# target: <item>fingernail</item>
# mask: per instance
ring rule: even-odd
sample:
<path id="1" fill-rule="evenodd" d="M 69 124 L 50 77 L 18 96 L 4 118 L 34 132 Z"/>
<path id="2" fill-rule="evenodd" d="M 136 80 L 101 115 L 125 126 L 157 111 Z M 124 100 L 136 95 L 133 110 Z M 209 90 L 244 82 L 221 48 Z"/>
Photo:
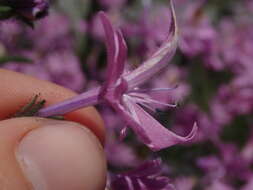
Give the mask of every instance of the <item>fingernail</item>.
<path id="1" fill-rule="evenodd" d="M 103 189 L 105 178 L 105 164 L 103 150 L 96 137 L 86 128 L 71 122 L 53 122 L 29 132 L 21 141 L 18 146 L 16 152 L 16 156 L 24 175 L 31 184 L 35 190 L 82 190 L 87 189 L 91 190 L 99 189 Z"/>

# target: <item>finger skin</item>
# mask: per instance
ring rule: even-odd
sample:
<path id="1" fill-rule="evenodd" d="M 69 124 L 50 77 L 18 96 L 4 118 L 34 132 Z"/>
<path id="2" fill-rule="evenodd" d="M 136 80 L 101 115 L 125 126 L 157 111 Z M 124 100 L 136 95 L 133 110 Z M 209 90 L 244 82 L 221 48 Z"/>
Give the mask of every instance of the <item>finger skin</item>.
<path id="1" fill-rule="evenodd" d="M 22 118 L 16 118 L 0 121 L 0 155 L 1 159 L 0 166 L 0 189 L 13 190 L 28 190 L 33 189 L 31 184 L 24 175 L 19 164 L 18 163 L 15 154 L 15 150 L 19 144 L 22 139 L 28 134 L 38 128 L 48 125 L 52 120 L 42 118 L 30 117 Z M 97 150 L 99 155 L 99 159 L 96 159 L 96 163 L 93 163 L 94 167 L 98 167 L 97 172 L 94 177 L 97 181 L 97 186 L 96 190 L 101 188 L 101 189 L 105 186 L 106 166 L 102 148 L 99 148 L 100 145 L 97 142 L 98 148 Z M 83 179 L 84 183 L 88 179 Z"/>
<path id="2" fill-rule="evenodd" d="M 37 79 L 33 77 L 18 73 L 2 69 L 0 69 L 0 109 L 0 120 L 4 119 L 12 115 L 23 106 L 29 102 L 34 96 L 40 94 L 40 97 L 46 100 L 46 106 L 51 105 L 69 98 L 74 96 L 77 94 L 72 91 L 65 88 L 49 82 Z M 94 107 L 88 107 L 78 110 L 74 111 L 65 115 L 65 118 L 68 120 L 74 121 L 86 126 L 98 137 L 103 145 L 105 138 L 105 131 L 103 122 L 100 116 Z"/>

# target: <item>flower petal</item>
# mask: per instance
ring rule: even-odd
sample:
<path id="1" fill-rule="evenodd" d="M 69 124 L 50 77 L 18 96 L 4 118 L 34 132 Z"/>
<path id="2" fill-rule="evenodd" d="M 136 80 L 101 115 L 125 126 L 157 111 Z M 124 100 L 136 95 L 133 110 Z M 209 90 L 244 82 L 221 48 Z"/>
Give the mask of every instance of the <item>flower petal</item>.
<path id="1" fill-rule="evenodd" d="M 160 48 L 147 60 L 140 66 L 138 68 L 124 76 L 125 80 L 129 83 L 129 89 L 132 89 L 137 86 L 150 79 L 150 77 L 151 77 L 158 72 L 167 65 L 168 61 L 170 61 L 176 50 L 178 38 L 178 31 L 176 21 L 176 17 L 174 9 L 173 1 L 171 0 L 170 0 L 171 4 L 170 4 L 172 17 L 170 30 L 169 31 L 169 35 L 168 37 Z"/>
<path id="2" fill-rule="evenodd" d="M 136 133 L 139 137 L 141 141 L 154 151 L 158 151 L 158 150 L 172 146 L 180 143 L 184 143 L 192 140 L 195 136 L 197 132 L 197 127 L 196 123 L 195 123 L 191 132 L 185 137 L 180 136 L 167 129 L 164 127 L 156 120 L 145 111 L 137 104 L 131 101 L 131 99 L 125 98 L 124 101 L 125 105 L 128 109 L 131 114 L 135 116 L 136 117 L 133 117 L 129 114 L 125 112 L 123 117 L 129 125 Z"/>
<path id="3" fill-rule="evenodd" d="M 126 172 L 124 175 L 128 175 L 132 177 L 136 177 L 153 176 L 157 176 L 161 173 L 162 167 L 162 163 L 161 159 L 156 159 L 154 160 L 150 160 L 145 162 L 133 171 Z"/>
<path id="4" fill-rule="evenodd" d="M 107 51 L 107 60 L 108 64 L 107 75 L 107 79 L 105 83 L 105 88 L 111 85 L 115 84 L 115 83 L 123 72 L 124 70 L 124 64 L 126 60 L 127 52 L 127 47 L 124 39 L 122 34 L 120 30 L 115 30 L 112 25 L 110 21 L 105 14 L 106 13 L 100 12 L 99 14 L 104 28 Z"/>

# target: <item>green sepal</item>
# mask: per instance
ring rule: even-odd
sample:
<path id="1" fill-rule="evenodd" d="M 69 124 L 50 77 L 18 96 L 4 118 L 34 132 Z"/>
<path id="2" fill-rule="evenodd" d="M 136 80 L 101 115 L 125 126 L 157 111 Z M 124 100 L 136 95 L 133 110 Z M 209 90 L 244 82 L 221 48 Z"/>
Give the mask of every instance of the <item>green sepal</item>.
<path id="1" fill-rule="evenodd" d="M 3 20 L 11 18 L 14 14 L 14 12 L 12 8 L 8 6 L 0 6 L 0 20 Z"/>

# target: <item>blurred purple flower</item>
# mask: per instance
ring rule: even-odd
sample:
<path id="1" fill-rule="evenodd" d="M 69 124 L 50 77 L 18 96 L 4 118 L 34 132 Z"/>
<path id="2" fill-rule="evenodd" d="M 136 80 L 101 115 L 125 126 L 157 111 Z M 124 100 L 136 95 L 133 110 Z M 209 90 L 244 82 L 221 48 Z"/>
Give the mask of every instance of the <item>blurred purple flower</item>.
<path id="1" fill-rule="evenodd" d="M 211 185 L 210 189 L 215 189 L 215 187 L 223 189 L 220 187 L 233 188 L 228 185 L 228 184 L 235 180 L 239 180 L 246 181 L 250 180 L 252 176 L 252 173 L 250 169 L 250 164 L 251 164 L 237 148 L 234 144 L 225 144 L 221 141 L 216 144 L 220 152 L 219 155 L 212 155 L 200 158 L 197 160 L 197 164 L 202 170 L 203 168 L 204 174 L 205 174 L 201 180 L 204 185 L 212 184 Z"/>
<path id="2" fill-rule="evenodd" d="M 227 124 L 231 121 L 233 117 L 232 116 L 230 112 L 224 104 L 223 100 L 225 100 L 219 96 L 219 95 L 213 99 L 210 103 L 211 116 L 214 121 L 215 122 L 220 126 Z"/>
<path id="3" fill-rule="evenodd" d="M 177 177 L 174 181 L 173 179 L 173 183 L 175 186 L 175 190 L 191 190 L 193 189 L 196 182 L 196 180 L 192 177 Z"/>
<path id="4" fill-rule="evenodd" d="M 252 61 L 253 47 L 253 23 L 251 19 L 247 19 L 241 18 L 238 16 L 239 17 L 236 21 L 236 19 L 223 19 L 220 24 L 220 32 L 219 30 L 220 36 L 220 43 L 218 43 L 220 47 L 220 53 L 224 62 L 224 63 L 229 69 L 235 73 L 243 73 L 248 70 L 247 69 L 251 67 L 252 69 L 251 59 Z"/>
<path id="5" fill-rule="evenodd" d="M 86 80 L 81 68 L 78 58 L 73 51 L 74 38 L 71 34 L 71 29 L 69 20 L 63 15 L 54 13 L 49 17 L 38 22 L 35 28 L 32 30 L 26 27 L 25 28 L 15 22 L 11 22 L 3 23 L 0 31 L 1 35 L 0 39 L 4 46 L 7 55 L 11 56 L 16 55 L 30 59 L 33 63 L 27 64 L 11 62 L 4 64 L 3 68 L 9 69 L 37 77 L 44 80 L 48 80 L 78 92 L 84 89 L 84 87 Z"/>
<path id="6" fill-rule="evenodd" d="M 169 178 L 165 177 L 166 176 L 161 176 L 162 167 L 161 164 L 161 160 L 151 160 L 153 161 L 148 161 L 140 166 L 134 170 L 121 174 L 114 176 L 111 181 L 111 189 L 114 190 L 166 190 L 175 190 L 174 186 L 171 184 Z"/>
<path id="7" fill-rule="evenodd" d="M 205 174 L 206 180 L 211 181 L 219 180 L 219 179 L 223 178 L 226 174 L 226 169 L 221 160 L 215 156 L 206 156 L 208 157 L 203 157 L 198 159 L 197 162 L 197 164 L 200 168 L 204 170 Z"/>
<path id="8" fill-rule="evenodd" d="M 1 22 L 0 26 L 0 43 L 2 43 L 8 51 L 13 51 L 15 52 L 17 48 L 17 44 L 16 44 L 18 37 L 22 31 L 22 27 L 19 25 L 13 20 L 8 20 L 4 22 Z"/>
<path id="9" fill-rule="evenodd" d="M 151 1 L 146 1 L 144 0 L 140 2 L 143 4 L 144 10 L 138 13 L 138 18 L 134 23 L 132 20 L 124 19 L 120 19 L 120 21 L 124 35 L 128 37 L 131 48 L 135 48 L 135 50 L 138 54 L 138 59 L 149 56 L 161 45 L 166 38 L 168 33 L 168 28 L 170 28 L 171 22 L 172 20 L 170 12 L 170 7 L 165 4 L 162 6 L 158 6 L 157 2 Z M 131 14 L 136 14 L 135 12 Z"/>
<path id="10" fill-rule="evenodd" d="M 132 167 L 137 165 L 140 161 L 135 153 L 133 149 L 130 148 L 130 146 L 128 146 L 111 135 L 109 136 L 107 135 L 108 138 L 107 139 L 105 147 L 106 155 L 107 155 L 106 157 L 109 163 L 114 166 L 123 167 Z"/>
<path id="11" fill-rule="evenodd" d="M 212 184 L 206 185 L 206 186 L 205 190 L 237 190 L 235 189 L 231 186 L 230 185 L 218 180 L 214 181 Z"/>
<path id="12" fill-rule="evenodd" d="M 66 51 L 56 51 L 44 57 L 40 57 L 38 54 L 24 52 L 22 53 L 25 57 L 29 58 L 35 62 L 31 63 L 19 63 L 11 62 L 6 64 L 1 67 L 23 73 L 45 80 L 51 81 L 55 83 L 71 89 L 75 91 L 79 92 L 84 89 L 84 86 L 86 82 L 84 75 L 81 70 L 79 62 L 77 58 L 72 52 Z"/>
<path id="13" fill-rule="evenodd" d="M 188 3 L 183 13 L 180 25 L 182 29 L 181 30 L 181 36 L 182 34 L 181 40 L 179 44 L 180 49 L 187 55 L 191 57 L 205 53 L 209 51 L 212 44 L 215 39 L 216 33 L 215 29 L 211 26 L 210 20 L 205 14 L 204 16 L 203 6 L 206 2 L 202 0 L 197 0 L 196 2 L 192 3 L 193 2 Z"/>
<path id="14" fill-rule="evenodd" d="M 138 86 L 139 86 L 148 80 L 159 71 L 166 66 L 167 61 L 171 59 L 176 49 L 177 39 L 177 29 L 173 4 L 171 0 L 171 9 L 172 19 L 169 36 L 160 48 L 145 62 L 141 66 L 134 70 L 123 73 L 125 65 L 127 53 L 127 48 L 122 35 L 120 31 L 114 29 L 104 13 L 100 13 L 101 18 L 106 34 L 106 42 L 108 57 L 107 55 L 108 65 L 107 79 L 102 86 L 84 93 L 76 97 L 58 104 L 43 109 L 39 111 L 38 115 L 44 117 L 55 115 L 61 115 L 71 111 L 82 107 L 104 102 L 115 110 L 127 124 L 127 125 L 133 129 L 138 136 L 140 140 L 150 148 L 155 151 L 180 143 L 188 142 L 193 139 L 197 131 L 197 126 L 195 125 L 190 133 L 185 137 L 179 136 L 165 128 L 157 121 L 148 114 L 140 105 L 153 109 L 153 106 L 159 105 L 170 106 L 170 105 L 153 99 L 146 94 L 146 92 L 155 91 L 168 91 L 168 88 L 156 89 L 139 89 Z"/>
<path id="15" fill-rule="evenodd" d="M 24 18 L 29 21 L 34 21 L 34 20 L 42 18 L 48 14 L 49 4 L 49 0 L 3 0 L 1 1 L 5 1 L 4 4 L 11 7 L 18 15 Z"/>
<path id="16" fill-rule="evenodd" d="M 248 162 L 251 163 L 253 163 L 253 133 L 251 130 L 251 133 L 248 140 L 245 145 L 242 149 L 241 154 L 244 159 Z M 251 128 L 252 129 L 252 125 Z"/>
<path id="17" fill-rule="evenodd" d="M 47 72 L 50 76 L 50 81 L 55 82 L 55 83 L 63 86 L 73 90 L 79 92 L 84 89 L 84 86 L 86 82 L 85 79 L 84 75 L 80 67 L 80 63 L 76 55 L 75 56 L 72 52 L 66 51 L 59 51 L 49 54 L 43 61 L 43 66 L 47 71 Z"/>
<path id="18" fill-rule="evenodd" d="M 121 141 L 120 136 L 120 138 L 116 138 L 116 132 L 122 131 L 123 130 L 121 129 L 125 127 L 120 118 L 116 117 L 112 110 L 106 109 L 100 109 L 100 113 L 102 114 L 107 129 L 105 149 L 107 159 L 110 165 L 121 167 L 133 167 L 139 164 L 140 160 L 136 154 L 135 150 L 125 143 Z M 125 134 L 120 134 L 123 135 Z"/>
<path id="19" fill-rule="evenodd" d="M 229 144 L 221 143 L 221 141 L 218 145 L 220 152 L 222 160 L 223 165 L 226 167 L 226 173 L 227 177 L 229 177 L 233 179 L 248 180 L 252 175 L 252 173 L 250 167 L 250 162 L 247 161 L 243 156 L 240 151 L 236 146 L 235 144 Z"/>
<path id="20" fill-rule="evenodd" d="M 227 124 L 234 117 L 243 114 L 248 114 L 252 113 L 253 109 L 253 90 L 251 86 L 247 86 L 246 84 L 241 85 L 237 85 L 235 80 L 230 83 L 230 84 L 221 86 L 216 97 L 215 96 L 214 104 L 212 104 L 212 113 L 215 119 L 221 124 Z"/>
<path id="21" fill-rule="evenodd" d="M 73 42 L 74 40 L 71 32 L 71 24 L 69 18 L 64 15 L 60 14 L 52 13 L 49 17 L 38 22 L 37 22 L 36 26 L 32 31 L 28 28 L 26 29 L 26 33 L 27 37 L 31 42 L 33 46 L 33 48 L 40 52 L 42 54 L 47 54 L 57 50 L 61 50 L 72 49 L 73 47 Z"/>
<path id="22" fill-rule="evenodd" d="M 146 50 L 145 53 L 148 54 L 152 53 L 155 49 L 162 44 L 167 35 L 168 29 L 170 27 L 172 19 L 171 20 L 170 8 L 165 6 L 164 7 L 160 6 L 156 6 L 151 4 L 149 6 L 145 7 L 145 8 L 141 16 L 140 21 L 136 24 L 138 24 L 138 36 L 140 36 L 145 39 L 143 39 L 140 43 L 142 43 L 140 45 L 142 49 Z"/>
<path id="23" fill-rule="evenodd" d="M 2 68 L 12 70 L 18 72 L 24 73 L 28 75 L 36 77 L 43 80 L 50 80 L 50 75 L 40 62 L 32 63 L 21 63 L 11 62 L 9 63 L 4 65 Z"/>
<path id="24" fill-rule="evenodd" d="M 241 189 L 242 190 L 252 190 L 253 188 L 253 175 Z"/>

